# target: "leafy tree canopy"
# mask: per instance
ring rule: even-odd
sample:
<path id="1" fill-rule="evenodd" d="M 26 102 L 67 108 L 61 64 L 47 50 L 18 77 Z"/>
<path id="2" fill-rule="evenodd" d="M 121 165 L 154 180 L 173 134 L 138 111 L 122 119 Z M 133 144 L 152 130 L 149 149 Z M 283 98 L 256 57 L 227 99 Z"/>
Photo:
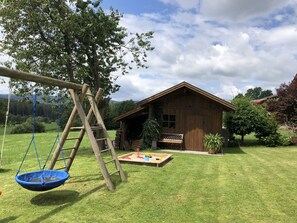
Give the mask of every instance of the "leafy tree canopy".
<path id="1" fill-rule="evenodd" d="M 268 89 L 269 90 L 264 90 L 260 87 L 254 87 L 256 88 L 251 88 L 247 90 L 247 92 L 243 95 L 242 93 L 238 94 L 235 98 L 248 97 L 252 100 L 260 99 L 263 98 L 273 95 L 272 91 Z"/>
<path id="2" fill-rule="evenodd" d="M 130 100 L 125 100 L 127 101 L 117 102 L 111 102 L 109 103 L 109 107 L 107 108 L 106 113 L 104 120 L 107 129 L 115 129 L 119 128 L 119 123 L 114 120 L 116 117 L 129 111 L 135 108 L 136 107 L 136 103 L 134 101 Z"/>
<path id="3" fill-rule="evenodd" d="M 3 36 L 0 42 L 2 53 L 6 54 L 12 58 L 12 63 L 19 70 L 40 74 L 79 83 L 86 83 L 97 90 L 100 87 L 105 89 L 106 96 L 118 90 L 120 87 L 113 82 L 118 78 L 114 74 L 115 71 L 120 71 L 124 75 L 133 67 L 128 64 L 135 64 L 136 68 L 145 67 L 147 52 L 153 50 L 150 40 L 153 36 L 153 32 L 139 33 L 134 34 L 130 33 L 123 27 L 119 25 L 122 15 L 118 11 L 111 8 L 109 13 L 105 13 L 100 5 L 101 0 L 71 0 L 67 1 L 59 0 L 11 0 L 9 1 L 3 1 L 0 5 L 0 26 L 3 27 Z M 30 87 L 25 82 L 15 81 L 13 83 L 15 93 L 23 94 L 29 91 Z M 53 89 L 51 87 L 43 88 L 38 85 L 40 91 Z"/>
<path id="4" fill-rule="evenodd" d="M 224 117 L 224 123 L 231 135 L 236 134 L 241 136 L 242 144 L 244 141 L 244 136 L 253 132 L 254 132 L 256 136 L 259 140 L 263 142 L 263 139 L 272 135 L 276 135 L 278 130 L 278 125 L 275 119 L 274 115 L 267 111 L 267 109 L 262 105 L 255 105 L 250 102 L 250 97 L 243 97 L 239 98 L 232 99 L 232 103 L 237 106 L 235 112 L 231 112 L 227 113 Z"/>
<path id="5" fill-rule="evenodd" d="M 248 89 L 245 95 L 246 96 L 251 98 L 252 100 L 264 98 L 269 96 L 273 95 L 273 94 L 271 90 L 262 90 L 262 88 L 260 87 L 254 87 L 256 88 L 252 88 Z"/>
<path id="6" fill-rule="evenodd" d="M 236 109 L 235 112 L 231 112 L 227 113 L 224 119 L 225 125 L 229 131 L 231 135 L 234 134 L 240 135 L 243 143 L 244 139 L 244 135 L 249 134 L 254 131 L 255 127 L 255 119 L 257 112 L 256 107 L 250 103 L 250 98 L 246 97 L 242 97 L 240 98 L 236 98 L 232 100 L 232 104 L 236 105 Z"/>
<path id="7" fill-rule="evenodd" d="M 291 82 L 287 84 L 285 83 L 281 84 L 279 88 L 276 89 L 278 99 L 274 100 L 268 101 L 268 110 L 276 112 L 276 116 L 279 122 L 288 122 L 288 124 L 291 124 L 296 125 L 297 123 L 297 74 L 296 74 Z"/>

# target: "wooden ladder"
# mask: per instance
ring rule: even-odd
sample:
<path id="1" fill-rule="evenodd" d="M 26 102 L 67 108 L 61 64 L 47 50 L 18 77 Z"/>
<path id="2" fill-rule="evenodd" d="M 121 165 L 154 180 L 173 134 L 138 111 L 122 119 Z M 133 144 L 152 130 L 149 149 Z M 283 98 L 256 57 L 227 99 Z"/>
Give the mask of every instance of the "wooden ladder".
<path id="1" fill-rule="evenodd" d="M 65 171 L 69 171 L 85 134 L 87 134 L 93 151 L 96 157 L 101 172 L 104 178 L 105 182 L 107 186 L 110 191 L 114 191 L 115 187 L 111 179 L 111 176 L 117 173 L 119 174 L 122 181 L 126 181 L 126 177 L 119 161 L 113 145 L 109 137 L 104 123 L 98 108 L 97 105 L 103 93 L 102 89 L 99 89 L 96 94 L 95 99 L 90 90 L 88 85 L 84 85 L 81 92 L 80 97 L 75 90 L 69 89 L 70 94 L 74 102 L 74 107 L 71 113 L 67 123 L 61 136 L 59 145 L 57 145 L 55 150 L 50 164 L 49 169 L 54 169 L 55 165 L 57 161 L 67 161 L 66 166 L 58 169 L 64 169 Z M 78 114 L 82 122 L 83 126 L 77 127 L 71 127 L 74 121 L 77 114 Z M 87 114 L 85 112 L 83 108 L 82 103 L 86 97 L 90 103 L 90 108 Z M 73 147 L 68 148 L 64 148 L 65 142 L 71 140 L 75 141 Z M 70 130 L 79 130 L 79 133 L 77 137 L 69 137 Z M 110 163 L 114 163 L 115 171 L 109 173 L 107 166 Z M 71 149 L 70 155 L 66 157 L 64 155 L 60 159 L 60 153 L 66 151 Z M 108 162 L 103 159 L 102 153 L 106 153 L 110 154 Z M 93 133 L 97 130 L 102 131 L 101 137 L 97 138 Z M 96 126 L 91 126 L 91 123 L 96 123 Z"/>

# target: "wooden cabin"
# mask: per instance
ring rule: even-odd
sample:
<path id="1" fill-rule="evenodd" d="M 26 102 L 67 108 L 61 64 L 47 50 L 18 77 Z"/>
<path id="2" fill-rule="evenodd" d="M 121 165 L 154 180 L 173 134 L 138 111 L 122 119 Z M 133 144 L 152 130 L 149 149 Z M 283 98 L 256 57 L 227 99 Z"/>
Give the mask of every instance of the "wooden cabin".
<path id="1" fill-rule="evenodd" d="M 203 140 L 204 135 L 208 133 L 222 133 L 222 119 L 223 111 L 234 111 L 236 106 L 220 98 L 198 88 L 186 82 L 183 82 L 143 100 L 138 103 L 136 108 L 116 118 L 116 121 L 120 122 L 119 148 L 124 150 L 131 149 L 140 145 L 141 141 L 141 136 L 143 124 L 149 117 L 153 117 L 160 114 L 162 117 L 161 133 L 183 134 L 183 149 L 187 150 L 204 151 Z"/>

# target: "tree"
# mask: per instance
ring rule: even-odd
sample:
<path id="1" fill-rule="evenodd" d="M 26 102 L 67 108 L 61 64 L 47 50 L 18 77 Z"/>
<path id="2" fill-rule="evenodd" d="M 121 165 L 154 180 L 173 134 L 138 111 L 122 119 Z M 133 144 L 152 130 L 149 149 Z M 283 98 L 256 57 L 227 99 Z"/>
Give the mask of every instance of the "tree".
<path id="1" fill-rule="evenodd" d="M 250 102 L 250 97 L 243 97 L 239 98 L 232 99 L 232 102 L 236 107 L 236 111 L 231 113 L 227 113 L 224 117 L 224 123 L 231 135 L 236 134 L 241 135 L 241 141 L 243 144 L 245 135 L 254 132 L 256 137 L 263 143 L 268 146 L 276 146 L 280 144 L 280 135 L 278 132 L 278 124 L 273 114 L 268 111 L 265 106 L 261 105 L 255 105 Z"/>
<path id="2" fill-rule="evenodd" d="M 295 125 L 297 124 L 297 73 L 289 84 L 284 83 L 280 85 L 280 87 L 276 89 L 278 99 L 274 100 L 268 101 L 268 107 L 269 111 L 277 112 L 276 113 L 276 117 L 279 122 L 286 122 L 290 124 Z"/>
<path id="3" fill-rule="evenodd" d="M 248 89 L 244 95 L 241 93 L 240 93 L 236 96 L 235 97 L 235 98 L 248 97 L 252 100 L 260 99 L 263 98 L 273 95 L 272 91 L 268 89 L 269 90 L 262 90 L 262 88 L 260 87 L 254 87 L 256 88 L 252 88 Z"/>
<path id="4" fill-rule="evenodd" d="M 277 134 L 278 128 L 278 124 L 273 114 L 267 111 L 266 107 L 262 105 L 256 105 L 257 110 L 257 114 L 255 118 L 256 122 L 255 123 L 255 130 L 254 128 L 255 136 L 261 141 L 263 141 L 264 138 L 269 136 Z"/>
<path id="5" fill-rule="evenodd" d="M 2 99 L 0 101 L 0 123 L 1 123 L 0 125 L 4 125 L 5 120 L 6 116 L 6 107 L 7 107 Z"/>
<path id="6" fill-rule="evenodd" d="M 244 140 L 244 136 L 248 134 L 249 134 L 255 130 L 255 126 L 257 114 L 257 110 L 255 106 L 250 103 L 250 98 L 246 97 L 242 97 L 240 98 L 236 98 L 232 100 L 232 104 L 236 105 L 236 109 L 234 112 L 230 112 L 225 115 L 224 120 L 225 125 L 229 131 L 231 135 L 236 134 L 241 136 L 241 141 L 243 144 Z"/>
<path id="7" fill-rule="evenodd" d="M 122 15 L 116 10 L 110 9 L 110 13 L 106 14 L 100 6 L 100 0 L 71 0 L 67 1 L 59 0 L 13 0 L 2 2 L 0 6 L 0 26 L 4 29 L 2 41 L 0 41 L 2 52 L 13 58 L 12 61 L 16 68 L 23 71 L 31 72 L 53 77 L 59 79 L 64 79 L 79 83 L 86 83 L 93 88 L 98 89 L 99 87 L 105 89 L 105 97 L 119 89 L 118 85 L 113 82 L 118 78 L 113 73 L 119 70 L 122 74 L 126 74 L 132 68 L 131 63 L 138 67 L 146 67 L 147 52 L 153 50 L 150 40 L 153 36 L 153 32 L 140 33 L 132 34 L 127 32 L 126 28 L 119 26 Z M 30 88 L 25 81 L 13 81 L 14 89 L 16 93 L 22 94 L 29 92 Z M 45 88 L 39 87 L 39 91 L 50 90 L 50 87 Z"/>
<path id="8" fill-rule="evenodd" d="M 256 88 L 252 88 L 248 89 L 245 95 L 246 97 L 250 97 L 252 100 L 264 98 L 269 96 L 273 95 L 272 91 L 270 90 L 262 90 L 262 88 L 260 87 L 254 87 Z"/>
<path id="9" fill-rule="evenodd" d="M 105 124 L 108 130 L 109 129 L 115 129 L 119 128 L 119 123 L 113 119 L 135 108 L 136 107 L 136 103 L 132 100 L 124 100 L 126 101 L 118 102 L 110 102 L 109 105 L 108 109 L 107 109 L 105 118 L 104 119 Z"/>

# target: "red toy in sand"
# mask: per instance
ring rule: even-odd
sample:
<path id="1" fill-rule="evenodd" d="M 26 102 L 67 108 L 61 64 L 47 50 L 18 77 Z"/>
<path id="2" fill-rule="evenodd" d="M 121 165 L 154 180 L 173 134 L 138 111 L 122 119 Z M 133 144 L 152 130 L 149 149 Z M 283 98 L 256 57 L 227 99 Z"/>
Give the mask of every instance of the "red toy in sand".
<path id="1" fill-rule="evenodd" d="M 139 155 L 139 153 L 140 149 L 138 148 L 136 148 L 137 154 L 137 158 L 143 158 L 143 157 Z"/>

